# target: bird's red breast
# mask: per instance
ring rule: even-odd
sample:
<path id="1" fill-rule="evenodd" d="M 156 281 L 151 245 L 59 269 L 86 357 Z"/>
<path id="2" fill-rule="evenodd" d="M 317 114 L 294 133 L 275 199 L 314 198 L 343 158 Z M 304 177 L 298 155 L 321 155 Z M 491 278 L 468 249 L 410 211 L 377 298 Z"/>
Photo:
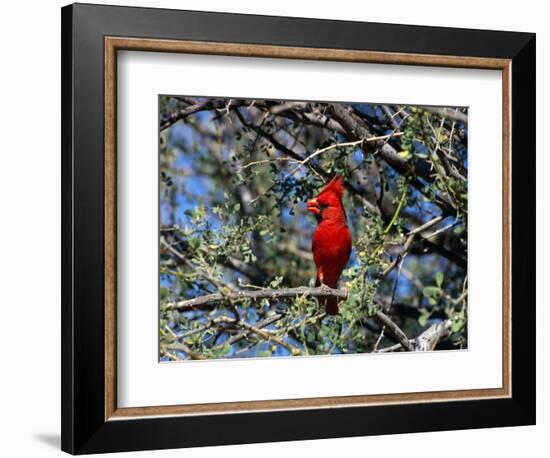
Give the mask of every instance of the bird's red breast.
<path id="1" fill-rule="evenodd" d="M 307 202 L 307 209 L 316 215 L 318 223 L 312 242 L 312 248 L 314 259 L 317 269 L 316 286 L 323 284 L 333 288 L 337 287 L 339 278 L 349 259 L 352 245 L 351 235 L 347 225 L 345 211 L 342 202 L 342 198 L 344 190 L 342 177 L 335 176 L 317 197 Z M 338 314 L 338 303 L 336 297 L 329 297 L 324 301 L 327 314 Z"/>

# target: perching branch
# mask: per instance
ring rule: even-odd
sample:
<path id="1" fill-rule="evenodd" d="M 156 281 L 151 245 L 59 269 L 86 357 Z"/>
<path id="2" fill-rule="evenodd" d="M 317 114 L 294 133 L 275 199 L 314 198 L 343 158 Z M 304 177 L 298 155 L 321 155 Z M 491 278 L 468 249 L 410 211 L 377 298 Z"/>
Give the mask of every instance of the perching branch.
<path id="1" fill-rule="evenodd" d="M 186 311 L 207 306 L 211 306 L 215 303 L 220 301 L 227 300 L 234 302 L 241 300 L 250 300 L 255 301 L 263 299 L 274 299 L 300 297 L 334 297 L 346 299 L 348 295 L 347 291 L 343 290 L 329 288 L 324 286 L 314 288 L 304 287 L 273 289 L 261 289 L 249 291 L 240 290 L 230 292 L 224 296 L 220 293 L 214 293 L 182 301 L 167 304 L 164 308 L 170 310 Z M 377 310 L 372 318 L 387 329 L 396 339 L 406 351 L 412 351 L 413 349 L 406 335 L 393 320 L 381 311 Z"/>
<path id="2" fill-rule="evenodd" d="M 307 297 L 330 297 L 332 296 L 344 299 L 348 296 L 346 291 L 324 287 L 317 287 L 313 288 L 307 287 L 297 287 L 295 288 L 267 289 L 268 288 L 247 291 L 243 290 L 236 290 L 229 293 L 224 296 L 220 293 L 214 293 L 198 297 L 177 302 L 169 303 L 164 307 L 168 310 L 172 310 L 185 311 L 210 306 L 214 303 L 224 300 L 230 300 L 235 301 L 250 300 L 255 301 L 263 299 L 275 299 L 304 296 Z"/>

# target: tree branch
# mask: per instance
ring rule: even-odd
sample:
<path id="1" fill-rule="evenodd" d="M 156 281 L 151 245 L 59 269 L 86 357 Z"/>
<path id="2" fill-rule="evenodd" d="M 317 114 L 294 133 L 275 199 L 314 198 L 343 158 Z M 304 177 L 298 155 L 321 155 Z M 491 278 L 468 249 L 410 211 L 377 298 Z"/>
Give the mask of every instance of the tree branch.
<path id="1" fill-rule="evenodd" d="M 224 296 L 220 293 L 214 293 L 198 297 L 177 302 L 170 303 L 163 307 L 167 310 L 174 310 L 183 311 L 210 306 L 214 303 L 224 300 L 240 301 L 238 300 L 250 300 L 255 301 L 263 299 L 275 299 L 304 296 L 309 297 L 330 297 L 332 296 L 344 299 L 347 298 L 348 293 L 346 291 L 324 287 L 317 287 L 313 288 L 307 287 L 297 287 L 293 288 L 270 289 L 266 288 L 248 291 L 242 290 L 234 290 Z"/>
<path id="2" fill-rule="evenodd" d="M 389 317 L 382 312 L 381 311 L 377 311 L 374 318 L 377 322 L 391 332 L 391 333 L 397 340 L 403 349 L 407 351 L 414 351 L 413 347 L 405 333 L 399 328 L 396 323 L 392 321 Z"/>
<path id="3" fill-rule="evenodd" d="M 442 117 L 446 117 L 452 120 L 463 124 L 467 124 L 468 120 L 468 116 L 462 112 L 458 111 L 450 110 L 446 108 L 430 107 L 424 107 L 425 110 L 440 116 Z"/>
<path id="4" fill-rule="evenodd" d="M 282 318 L 284 316 L 281 314 L 273 314 L 262 320 L 257 322 L 255 325 L 256 328 L 261 329 L 268 326 Z M 226 344 L 231 345 L 241 340 L 251 333 L 251 330 L 245 329 L 228 338 L 222 345 L 218 346 L 218 348 Z M 216 347 L 213 348 L 216 349 Z"/>
<path id="5" fill-rule="evenodd" d="M 404 256 L 408 253 L 412 246 L 416 235 L 425 230 L 430 228 L 437 224 L 443 219 L 439 216 L 409 232 L 406 240 L 404 244 L 401 252 L 386 268 L 379 276 L 379 280 L 385 278 L 397 265 Z"/>
<path id="6" fill-rule="evenodd" d="M 401 157 L 395 149 L 386 141 L 380 141 L 377 153 L 384 161 L 400 174 L 410 179 L 410 184 L 423 194 L 426 195 L 423 183 L 418 179 L 418 176 L 429 182 L 434 181 L 430 176 L 428 167 L 413 166 L 405 158 Z M 373 136 L 368 128 L 363 124 L 362 120 L 355 117 L 352 113 L 341 104 L 335 103 L 330 105 L 332 111 L 335 117 L 344 128 L 351 139 L 361 139 L 368 138 Z M 446 194 L 437 194 L 434 202 L 447 214 L 453 214 L 455 211 L 454 204 Z"/>
<path id="7" fill-rule="evenodd" d="M 191 103 L 190 105 L 178 111 L 171 113 L 171 115 L 160 124 L 160 130 L 162 131 L 170 127 L 177 122 L 193 114 L 203 111 L 217 110 L 218 109 L 226 108 L 226 103 L 225 99 L 209 99 L 203 102 L 196 101 L 192 98 L 186 98 L 184 99 L 187 103 Z M 230 107 L 240 106 L 250 104 L 251 100 L 232 100 Z M 182 100 L 182 97 L 177 99 Z"/>
<path id="8" fill-rule="evenodd" d="M 295 151 L 281 143 L 273 134 L 265 132 L 261 127 L 246 121 L 236 106 L 234 111 L 243 126 L 252 129 L 272 144 L 279 151 L 293 161 L 299 163 L 303 162 L 305 158 Z M 462 267 L 466 267 L 466 262 L 457 254 L 447 249 L 443 246 L 425 239 L 422 235 L 418 234 L 417 237 L 422 240 L 426 246 L 438 254 L 446 258 Z M 358 199 L 361 204 L 366 208 L 369 213 L 381 216 L 381 212 L 377 206 L 371 202 L 354 186 L 347 180 L 345 184 L 346 189 Z M 310 164 L 313 170 L 326 178 L 332 178 L 332 176 L 319 167 Z M 376 141 L 380 141 L 387 140 L 387 136 L 382 137 L 375 137 Z M 361 180 L 355 170 L 352 176 L 361 182 Z M 333 119 L 324 117 L 326 122 Z M 403 227 L 407 232 L 409 228 Z M 257 196 L 254 200 L 256 200 L 261 196 Z M 306 122 L 311 120 L 307 117 Z"/>
<path id="9" fill-rule="evenodd" d="M 418 351 L 432 351 L 440 340 L 450 334 L 452 324 L 452 320 L 448 318 L 448 320 L 434 324 L 431 326 L 416 338 L 414 344 L 414 349 Z"/>
<path id="10" fill-rule="evenodd" d="M 207 359 L 205 356 L 201 355 L 194 351 L 184 343 L 182 341 L 181 343 L 168 345 L 164 347 L 165 350 L 172 351 L 178 351 L 186 353 L 189 357 L 190 359 L 197 360 L 203 360 Z"/>
<path id="11" fill-rule="evenodd" d="M 240 300 L 251 300 L 255 301 L 263 299 L 276 299 L 296 297 L 334 297 L 346 299 L 348 295 L 347 291 L 325 287 L 318 287 L 314 288 L 306 287 L 298 287 L 294 288 L 267 289 L 261 289 L 248 291 L 240 290 L 230 292 L 224 296 L 220 293 L 214 293 L 182 301 L 167 304 L 163 308 L 170 310 L 186 311 L 209 306 L 216 302 L 227 300 L 234 302 Z M 380 310 L 375 312 L 372 318 L 387 329 L 397 340 L 406 351 L 412 351 L 413 347 L 406 335 L 395 322 Z"/>
<path id="12" fill-rule="evenodd" d="M 413 351 L 432 351 L 441 339 L 449 335 L 452 323 L 450 319 L 432 325 L 415 338 L 409 341 L 412 347 Z M 376 353 L 384 353 L 396 351 L 401 348 L 401 344 L 396 344 L 391 346 L 376 350 Z"/>

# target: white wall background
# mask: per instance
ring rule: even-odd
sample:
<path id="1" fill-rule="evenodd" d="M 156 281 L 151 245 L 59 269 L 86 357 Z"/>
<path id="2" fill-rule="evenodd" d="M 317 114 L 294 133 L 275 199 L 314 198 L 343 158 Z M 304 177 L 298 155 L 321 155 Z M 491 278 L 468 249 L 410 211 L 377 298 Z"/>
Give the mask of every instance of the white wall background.
<path id="1" fill-rule="evenodd" d="M 0 455 L 9 457 L 28 456 L 45 457 L 59 455 L 60 403 L 60 71 L 60 7 L 65 3 L 57 0 L 28 0 L 24 2 L 5 2 L 0 13 L 1 68 L 0 73 L 0 205 L 2 212 L 0 232 Z M 550 258 L 549 244 L 543 240 L 544 233 L 550 230 L 549 185 L 543 183 L 543 106 L 550 106 L 550 94 L 543 84 L 543 69 L 550 45 L 550 35 L 546 23 L 549 16 L 544 3 L 537 0 L 486 2 L 463 0 L 450 4 L 432 0 L 426 1 L 395 0 L 386 6 L 353 0 L 302 2 L 294 0 L 279 0 L 267 3 L 251 0 L 216 0 L 160 1 L 128 0 L 132 5 L 233 12 L 479 28 L 537 32 L 537 67 L 538 235 L 538 425 L 533 427 L 497 429 L 266 444 L 151 452 L 151 456 L 166 457 L 174 456 L 207 457 L 221 453 L 227 458 L 291 456 L 334 456 L 355 454 L 359 456 L 433 456 L 460 457 L 487 452 L 503 458 L 520 456 L 535 452 L 538 457 L 548 450 L 550 399 L 547 388 L 550 365 L 549 339 L 543 336 L 544 304 L 550 297 L 543 260 Z M 117 0 L 109 0 L 109 4 L 128 4 Z"/>

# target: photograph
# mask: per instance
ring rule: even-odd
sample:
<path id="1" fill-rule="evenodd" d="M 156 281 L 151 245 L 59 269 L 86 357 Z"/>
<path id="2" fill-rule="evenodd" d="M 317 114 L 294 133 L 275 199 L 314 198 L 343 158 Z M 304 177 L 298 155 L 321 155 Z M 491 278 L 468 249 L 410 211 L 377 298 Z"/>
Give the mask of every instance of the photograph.
<path id="1" fill-rule="evenodd" d="M 549 48 L 543 16 L 525 7 L 466 6 L 422 8 L 400 0 L 392 8 L 297 6 L 299 2 L 213 7 L 202 3 L 126 6 L 82 3 L 46 7 L 37 1 L 32 16 L 21 7 L 21 21 L 7 21 L 7 36 L 18 37 L 17 46 L 7 46 L 11 82 L 5 96 L 17 108 L 9 111 L 7 159 L 22 159 L 22 166 L 6 166 L 8 233 L 5 237 L 9 269 L 5 347 L 16 377 L 7 377 L 5 418 L 10 426 L 5 456 L 47 456 L 113 453 L 175 455 L 180 447 L 191 457 L 222 445 L 225 456 L 330 456 L 355 451 L 425 457 L 427 448 L 461 458 L 488 442 L 504 458 L 545 446 L 550 428 L 539 425 L 541 410 L 550 406 L 539 391 L 545 350 L 537 312 L 545 302 L 539 290 L 541 266 L 550 254 L 539 249 L 543 174 L 539 108 L 550 104 L 540 93 L 541 48 Z M 57 108 L 59 115 L 36 118 L 21 97 L 38 84 L 41 106 Z M 40 294 L 30 320 L 20 320 L 30 282 Z M 36 129 L 41 147 L 18 155 L 23 143 Z M 50 354 L 29 362 L 37 337 Z M 46 374 L 38 391 L 27 388 L 38 372 Z M 29 261 L 38 262 L 37 276 L 30 277 Z M 41 243 L 20 244 L 39 235 Z"/>
<path id="2" fill-rule="evenodd" d="M 257 99 L 163 94 L 158 97 L 159 145 L 159 361 L 164 362 L 194 360 L 312 356 L 451 350 L 459 351 L 468 349 L 467 265 L 468 248 L 468 108 L 356 102 Z"/>
<path id="3" fill-rule="evenodd" d="M 540 356 L 538 262 L 547 259 L 537 246 L 541 178 L 537 109 L 540 55 L 541 14 L 522 21 L 520 8 L 499 11 L 496 21 L 493 8 L 458 8 L 451 17 L 439 7 L 410 14 L 405 1 L 397 8 L 347 12 L 306 8 L 244 9 L 73 4 L 57 9 L 53 36 L 39 24 L 40 39 L 26 40 L 36 48 L 48 42 L 62 65 L 51 76 L 57 90 L 39 92 L 48 100 L 61 94 L 60 115 L 35 124 L 61 146 L 61 162 L 38 149 L 39 175 L 20 187 L 21 175 L 13 172 L 7 202 L 42 222 L 52 221 L 56 242 L 38 244 L 52 252 L 46 256 L 22 256 L 20 240 L 31 240 L 37 225 L 13 224 L 15 235 L 4 238 L 24 268 L 12 267 L 20 284 L 10 303 L 18 305 L 31 277 L 22 274 L 32 258 L 48 266 L 36 279 L 57 291 L 60 314 L 39 305 L 49 313 L 30 323 L 53 331 L 55 360 L 37 359 L 48 374 L 61 369 L 40 392 L 56 394 L 29 399 L 37 413 L 30 435 L 16 434 L 9 448 L 40 457 L 47 442 L 52 453 L 89 454 L 145 451 L 175 455 L 168 449 L 227 446 L 232 450 L 280 456 L 285 444 L 307 444 L 307 455 L 330 456 L 343 447 L 387 455 L 388 444 L 403 455 L 426 450 L 426 440 L 461 458 L 481 441 L 496 443 L 505 456 L 519 455 L 518 443 L 540 445 L 547 428 L 538 429 Z M 21 319 L 12 318 L 6 349 L 23 342 L 25 351 L 11 352 L 28 367 L 7 364 L 32 380 L 38 366 L 27 362 L 34 339 L 21 339 Z M 22 132 L 30 129 L 17 83 L 9 93 L 23 110 L 12 117 Z M 11 46 L 24 65 L 14 73 L 20 80 L 36 62 L 21 46 Z M 9 386 L 8 418 L 20 416 L 20 399 Z M 43 180 L 51 185 L 58 210 L 43 205 Z M 17 154 L 23 134 L 9 131 Z M 35 200 L 25 206 L 18 196 L 20 188 Z M 451 436 L 464 436 L 460 446 L 449 447 Z"/>

